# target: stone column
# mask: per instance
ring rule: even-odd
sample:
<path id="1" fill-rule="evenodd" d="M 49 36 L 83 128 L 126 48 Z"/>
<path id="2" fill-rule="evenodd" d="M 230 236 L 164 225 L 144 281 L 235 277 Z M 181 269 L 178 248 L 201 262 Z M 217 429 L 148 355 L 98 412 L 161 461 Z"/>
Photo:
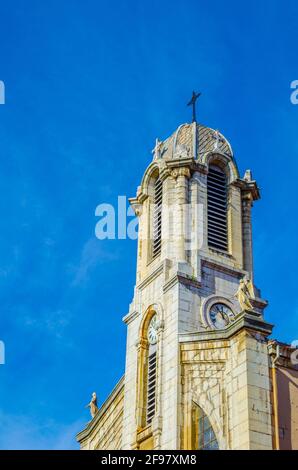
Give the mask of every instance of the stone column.
<path id="1" fill-rule="evenodd" d="M 176 180 L 176 191 L 177 197 L 176 201 L 177 211 L 176 228 L 175 232 L 176 242 L 176 254 L 178 262 L 186 263 L 187 261 L 185 247 L 185 241 L 187 234 L 186 219 L 187 213 L 186 209 L 188 202 L 188 179 L 190 176 L 190 172 L 189 168 L 185 167 L 181 167 L 173 170 L 172 175 Z"/>
<path id="2" fill-rule="evenodd" d="M 194 274 L 197 278 L 200 275 L 198 267 L 198 252 L 201 247 L 201 241 L 203 238 L 203 234 L 198 232 L 203 230 L 203 225 L 202 221 L 199 216 L 204 214 L 200 207 L 199 202 L 199 180 L 200 176 L 198 172 L 194 172 L 190 181 L 190 195 L 191 209 L 189 225 L 190 235 L 190 248 L 191 252 L 190 254 L 191 264 L 194 270 Z"/>
<path id="3" fill-rule="evenodd" d="M 251 213 L 251 209 L 253 201 L 252 196 L 250 192 L 243 192 L 242 195 L 242 226 L 243 248 L 243 264 L 244 270 L 248 271 L 251 280 L 253 281 L 253 267 L 252 234 Z"/>

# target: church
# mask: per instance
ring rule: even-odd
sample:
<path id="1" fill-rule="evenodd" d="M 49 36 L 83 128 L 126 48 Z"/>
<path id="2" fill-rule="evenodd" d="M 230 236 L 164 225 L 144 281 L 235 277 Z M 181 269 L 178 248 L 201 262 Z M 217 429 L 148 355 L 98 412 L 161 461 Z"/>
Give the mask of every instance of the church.
<path id="1" fill-rule="evenodd" d="M 139 221 L 136 279 L 133 298 L 128 313 L 123 319 L 127 327 L 125 373 L 100 408 L 96 410 L 92 419 L 77 436 L 81 449 L 166 450 L 251 450 L 298 449 L 298 362 L 293 348 L 270 338 L 273 327 L 266 319 L 265 311 L 267 302 L 254 282 L 252 231 L 252 206 L 260 197 L 259 188 L 249 169 L 241 177 L 230 142 L 218 131 L 200 124 L 195 120 L 195 94 L 193 94 L 193 122 L 180 125 L 172 135 L 163 141 L 156 140 L 153 158 L 146 170 L 135 197 L 129 200 Z"/>

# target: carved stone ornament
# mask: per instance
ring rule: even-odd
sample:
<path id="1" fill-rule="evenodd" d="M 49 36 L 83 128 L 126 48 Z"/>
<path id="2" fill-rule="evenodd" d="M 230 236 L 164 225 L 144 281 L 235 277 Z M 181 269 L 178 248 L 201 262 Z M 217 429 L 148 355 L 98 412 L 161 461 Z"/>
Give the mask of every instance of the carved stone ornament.
<path id="1" fill-rule="evenodd" d="M 171 174 L 172 178 L 176 179 L 180 176 L 183 176 L 187 178 L 190 178 L 190 172 L 189 168 L 185 167 L 181 167 L 183 168 L 176 168 L 171 171 Z"/>

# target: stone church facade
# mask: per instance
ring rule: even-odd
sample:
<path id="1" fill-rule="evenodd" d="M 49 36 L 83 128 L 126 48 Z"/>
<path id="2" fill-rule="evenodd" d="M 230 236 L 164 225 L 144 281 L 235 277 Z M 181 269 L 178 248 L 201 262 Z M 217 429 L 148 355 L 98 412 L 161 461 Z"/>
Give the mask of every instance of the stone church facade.
<path id="1" fill-rule="evenodd" d="M 195 122 L 182 125 L 164 142 L 157 141 L 152 161 L 146 170 L 136 196 L 129 201 L 139 219 L 139 232 L 136 282 L 133 299 L 128 313 L 123 319 L 127 326 L 127 340 L 125 374 L 90 422 L 77 436 L 81 449 L 189 449 L 298 449 L 298 372 L 291 347 L 269 339 L 273 326 L 265 320 L 264 311 L 267 304 L 254 284 L 251 209 L 260 196 L 258 187 L 249 170 L 240 177 L 231 146 L 221 133 Z"/>

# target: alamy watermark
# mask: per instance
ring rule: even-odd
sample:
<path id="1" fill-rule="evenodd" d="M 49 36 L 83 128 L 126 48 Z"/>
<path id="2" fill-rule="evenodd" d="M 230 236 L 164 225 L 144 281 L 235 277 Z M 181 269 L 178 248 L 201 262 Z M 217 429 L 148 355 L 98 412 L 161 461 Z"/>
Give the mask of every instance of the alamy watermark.
<path id="1" fill-rule="evenodd" d="M 1 79 L 0 82 L 0 105 L 3 104 L 5 104 L 5 86 L 3 81 Z"/>
<path id="2" fill-rule="evenodd" d="M 118 205 L 116 210 L 113 205 L 108 203 L 102 203 L 97 206 L 95 212 L 95 216 L 100 217 L 100 219 L 97 223 L 95 229 L 95 235 L 99 240 L 110 239 L 108 240 L 123 239 L 127 239 L 136 240 L 138 237 L 138 219 L 132 207 L 127 205 L 127 200 L 126 196 L 118 196 Z"/>
<path id="3" fill-rule="evenodd" d="M 157 235 L 161 237 L 163 241 L 169 240 L 178 242 L 183 240 L 185 249 L 190 251 L 194 245 L 197 248 L 203 246 L 203 239 L 204 231 L 197 229 L 203 226 L 203 204 L 162 204 L 158 205 L 151 203 L 147 210 L 148 216 L 151 221 L 151 228 L 145 221 L 142 225 L 142 230 L 139 230 L 139 219 L 142 215 L 142 208 L 139 206 L 134 209 L 130 206 L 127 207 L 127 196 L 118 196 L 118 203 L 116 207 L 108 203 L 99 204 L 96 208 L 95 215 L 100 220 L 96 223 L 95 230 L 95 235 L 100 240 L 130 239 L 133 240 L 149 240 L 153 241 Z M 162 218 L 162 224 L 158 224 Z"/>
<path id="4" fill-rule="evenodd" d="M 290 96 L 290 100 L 292 104 L 297 105 L 298 103 L 298 80 L 295 80 L 291 82 L 290 86 L 293 90 Z"/>

